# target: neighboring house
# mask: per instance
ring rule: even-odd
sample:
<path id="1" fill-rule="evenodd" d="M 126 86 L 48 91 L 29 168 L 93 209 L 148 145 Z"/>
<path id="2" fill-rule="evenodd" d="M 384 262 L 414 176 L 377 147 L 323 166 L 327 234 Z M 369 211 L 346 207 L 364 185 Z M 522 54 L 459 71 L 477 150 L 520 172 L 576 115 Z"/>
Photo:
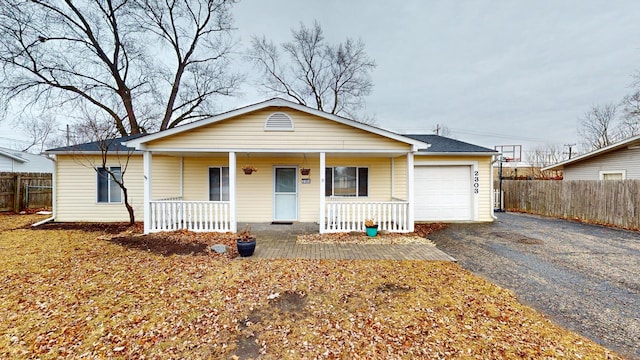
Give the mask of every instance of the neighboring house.
<path id="1" fill-rule="evenodd" d="M 317 222 L 321 232 L 362 230 L 365 218 L 373 218 L 383 230 L 398 232 L 413 231 L 415 221 L 448 221 L 491 222 L 493 218 L 491 162 L 497 151 L 434 135 L 402 135 L 276 98 L 224 113 L 211 118 L 134 139 L 125 138 L 122 145 L 113 145 L 108 153 L 107 166 L 116 173 L 123 171 L 128 157 L 124 180 L 137 217 L 144 219 L 145 233 L 183 228 L 199 231 L 236 231 L 238 222 Z M 122 192 L 100 169 L 101 150 L 97 143 L 48 150 L 57 157 L 54 215 L 57 221 L 125 221 L 129 218 L 122 203 Z M 309 168 L 311 174 L 303 175 L 302 169 Z M 247 168 L 258 168 L 253 173 Z"/>
<path id="2" fill-rule="evenodd" d="M 6 148 L 0 147 L 0 172 L 11 172 L 34 173 L 52 173 L 54 169 L 54 164 L 52 160 L 44 156 L 18 151 Z"/>
<path id="3" fill-rule="evenodd" d="M 543 168 L 542 171 L 551 170 L 563 170 L 563 180 L 613 180 L 640 179 L 640 136 L 634 136 L 615 144 L 580 155 L 568 160 Z"/>

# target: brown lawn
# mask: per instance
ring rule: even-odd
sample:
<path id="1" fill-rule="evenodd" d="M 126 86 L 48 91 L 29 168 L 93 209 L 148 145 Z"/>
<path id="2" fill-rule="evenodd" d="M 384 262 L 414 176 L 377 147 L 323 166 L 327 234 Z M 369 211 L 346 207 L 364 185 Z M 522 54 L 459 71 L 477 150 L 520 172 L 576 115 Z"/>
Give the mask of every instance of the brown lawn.
<path id="1" fill-rule="evenodd" d="M 211 238 L 185 233 L 154 237 L 126 236 L 111 238 L 115 228 L 88 227 L 93 231 L 85 231 L 80 227 L 46 227 L 40 230 L 18 228 L 43 217 L 0 215 L 0 302 L 0 358 L 223 358 L 304 359 L 524 358 L 619 358 L 614 354 L 586 339 L 555 325 L 538 313 L 518 303 L 513 294 L 473 275 L 452 263 L 413 261 L 276 260 L 234 260 L 193 245 L 211 242 Z M 153 241 L 165 242 L 162 248 L 152 246 Z"/>

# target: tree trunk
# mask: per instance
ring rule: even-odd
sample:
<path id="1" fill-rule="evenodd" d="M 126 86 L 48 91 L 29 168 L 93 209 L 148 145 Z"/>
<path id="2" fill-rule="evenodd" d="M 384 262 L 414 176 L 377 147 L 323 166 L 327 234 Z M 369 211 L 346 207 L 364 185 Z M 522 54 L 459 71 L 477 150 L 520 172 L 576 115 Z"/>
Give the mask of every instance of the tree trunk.
<path id="1" fill-rule="evenodd" d="M 129 215 L 129 221 L 130 225 L 136 224 L 135 223 L 135 219 L 134 210 L 128 200 L 128 190 L 124 187 L 122 187 L 124 198 L 124 203 Z"/>

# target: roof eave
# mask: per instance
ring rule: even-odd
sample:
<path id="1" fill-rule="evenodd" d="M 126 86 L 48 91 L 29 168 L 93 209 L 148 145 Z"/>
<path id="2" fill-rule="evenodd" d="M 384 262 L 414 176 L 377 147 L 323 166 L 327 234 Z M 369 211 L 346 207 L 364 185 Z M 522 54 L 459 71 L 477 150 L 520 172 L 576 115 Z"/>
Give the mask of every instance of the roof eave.
<path id="1" fill-rule="evenodd" d="M 560 170 L 564 169 L 564 166 L 550 166 L 548 167 L 544 167 L 539 170 L 542 171 L 547 171 L 556 170 Z"/>
<path id="2" fill-rule="evenodd" d="M 58 155 L 100 155 L 104 153 L 101 151 L 78 151 L 74 150 L 64 151 L 48 151 L 50 150 L 44 152 L 47 154 Z M 110 150 L 106 151 L 107 155 L 112 154 L 112 155 L 129 153 L 134 154 L 142 154 L 142 151 L 136 150 L 118 151 L 120 150 Z"/>
<path id="3" fill-rule="evenodd" d="M 415 154 L 417 155 L 424 156 L 492 156 L 497 155 L 500 153 L 494 152 L 419 152 Z"/>
<path id="4" fill-rule="evenodd" d="M 640 134 L 617 143 L 598 149 L 555 164 L 549 166 L 541 169 L 541 171 L 554 170 L 558 170 L 563 169 L 567 165 L 576 163 L 582 161 L 613 151 L 626 147 L 631 143 L 638 141 L 640 141 Z"/>
<path id="5" fill-rule="evenodd" d="M 16 156 L 10 153 L 4 151 L 0 151 L 0 155 L 1 154 L 14 160 L 19 162 L 23 163 L 27 162 L 27 160 L 23 158 Z"/>

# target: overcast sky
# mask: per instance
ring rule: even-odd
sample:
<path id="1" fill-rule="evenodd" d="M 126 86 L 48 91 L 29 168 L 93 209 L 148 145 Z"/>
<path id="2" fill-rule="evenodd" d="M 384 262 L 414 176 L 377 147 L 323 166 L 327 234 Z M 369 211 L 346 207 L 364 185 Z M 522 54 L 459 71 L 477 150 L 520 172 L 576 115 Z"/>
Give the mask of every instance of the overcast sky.
<path id="1" fill-rule="evenodd" d="M 290 40 L 290 29 L 302 22 L 310 26 L 314 19 L 319 21 L 329 41 L 335 43 L 350 37 L 363 39 L 368 53 L 378 64 L 373 74 L 374 91 L 367 99 L 367 112 L 375 116 L 380 127 L 406 133 L 431 133 L 436 124 L 447 126 L 455 138 L 488 147 L 505 144 L 522 144 L 525 150 L 543 143 L 577 143 L 577 119 L 593 104 L 619 101 L 631 91 L 632 75 L 640 70 L 640 1 L 601 1 L 597 0 L 553 1 L 481 0 L 465 1 L 436 1 L 324 0 L 320 1 L 278 0 L 241 0 L 233 9 L 241 50 L 249 46 L 251 35 L 263 35 L 277 43 Z M 221 106 L 225 110 L 264 100 L 269 96 L 255 90 L 250 76 L 241 97 L 223 102 Z"/>
<path id="2" fill-rule="evenodd" d="M 367 111 L 376 116 L 379 126 L 397 131 L 431 133 L 437 123 L 451 128 L 453 137 L 488 147 L 504 144 L 522 144 L 526 148 L 545 143 L 577 143 L 577 119 L 593 104 L 619 101 L 631 91 L 632 75 L 640 70 L 640 1 L 520 1 L 506 0 L 478 1 L 400 1 L 354 0 L 346 1 L 244 0 L 235 6 L 234 16 L 244 44 L 248 44 L 251 34 L 265 35 L 278 43 L 289 40 L 290 30 L 301 22 L 310 25 L 314 19 L 319 21 L 328 40 L 338 42 L 348 37 L 363 38 L 368 53 L 378 64 L 373 74 L 374 91 L 367 99 Z M 245 97 L 235 100 L 237 105 L 263 100 L 265 96 L 247 86 Z"/>

